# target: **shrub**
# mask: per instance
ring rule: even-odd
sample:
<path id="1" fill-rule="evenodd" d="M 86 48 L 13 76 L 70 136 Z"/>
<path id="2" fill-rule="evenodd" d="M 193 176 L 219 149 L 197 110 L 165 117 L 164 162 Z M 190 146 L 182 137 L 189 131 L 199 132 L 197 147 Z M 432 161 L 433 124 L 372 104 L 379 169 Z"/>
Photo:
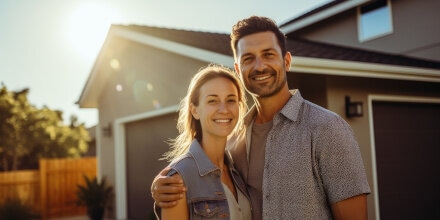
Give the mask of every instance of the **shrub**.
<path id="1" fill-rule="evenodd" d="M 31 207 L 23 203 L 20 199 L 16 198 L 8 198 L 4 203 L 0 205 L 0 219 L 3 220 L 29 220 L 37 217 L 35 213 L 33 213 Z"/>
<path id="2" fill-rule="evenodd" d="M 112 187 L 106 185 L 106 180 L 104 177 L 100 183 L 99 183 L 96 177 L 89 179 L 86 175 L 84 177 L 86 184 L 85 186 L 79 185 L 76 192 L 77 196 L 77 205 L 83 205 L 87 207 L 87 213 L 89 217 L 93 220 L 101 220 L 103 217 L 109 201 L 112 194 Z"/>

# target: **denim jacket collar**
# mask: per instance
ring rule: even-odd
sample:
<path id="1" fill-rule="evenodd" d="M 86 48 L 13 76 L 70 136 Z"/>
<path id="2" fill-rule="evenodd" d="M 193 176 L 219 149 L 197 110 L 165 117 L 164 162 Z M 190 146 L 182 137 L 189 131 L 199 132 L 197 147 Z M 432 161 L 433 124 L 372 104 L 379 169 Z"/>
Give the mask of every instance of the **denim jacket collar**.
<path id="1" fill-rule="evenodd" d="M 203 150 L 199 142 L 195 139 L 194 139 L 190 146 L 189 152 L 192 156 L 194 159 L 197 166 L 198 170 L 200 176 L 204 176 L 208 174 L 217 170 L 220 172 L 220 169 L 213 164 Z"/>

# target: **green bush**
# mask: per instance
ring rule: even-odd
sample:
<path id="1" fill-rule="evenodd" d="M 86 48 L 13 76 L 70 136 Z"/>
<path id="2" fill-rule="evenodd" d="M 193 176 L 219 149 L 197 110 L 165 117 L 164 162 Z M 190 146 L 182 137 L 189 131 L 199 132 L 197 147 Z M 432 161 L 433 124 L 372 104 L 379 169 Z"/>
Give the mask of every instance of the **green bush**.
<path id="1" fill-rule="evenodd" d="M 5 202 L 0 205 L 0 220 L 29 220 L 37 217 L 35 213 L 33 213 L 31 207 L 23 203 L 20 199 L 16 198 L 8 198 Z"/>

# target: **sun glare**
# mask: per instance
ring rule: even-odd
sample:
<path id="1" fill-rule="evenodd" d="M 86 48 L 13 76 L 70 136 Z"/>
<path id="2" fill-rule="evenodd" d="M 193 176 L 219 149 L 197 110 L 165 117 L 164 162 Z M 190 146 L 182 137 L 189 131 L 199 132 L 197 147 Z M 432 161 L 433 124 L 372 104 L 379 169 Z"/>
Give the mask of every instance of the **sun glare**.
<path id="1" fill-rule="evenodd" d="M 74 49 L 78 51 L 81 56 L 88 60 L 92 60 L 96 58 L 96 56 L 104 41 L 110 25 L 119 19 L 120 17 L 119 13 L 114 9 L 105 4 L 90 3 L 86 3 L 79 6 L 71 15 L 69 21 L 68 37 Z"/>

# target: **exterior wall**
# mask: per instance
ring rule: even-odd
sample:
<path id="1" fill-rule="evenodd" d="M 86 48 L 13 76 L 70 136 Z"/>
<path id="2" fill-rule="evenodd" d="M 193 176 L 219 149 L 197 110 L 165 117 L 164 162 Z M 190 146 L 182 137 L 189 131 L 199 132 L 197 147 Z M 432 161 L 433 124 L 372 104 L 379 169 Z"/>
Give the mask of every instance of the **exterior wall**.
<path id="1" fill-rule="evenodd" d="M 403 0 L 391 1 L 391 10 L 393 22 L 393 33 L 382 37 L 363 42 L 358 42 L 357 8 L 337 15 L 294 33 L 294 35 L 299 36 L 316 41 L 364 49 L 404 55 L 440 61 L 440 29 L 434 27 L 440 27 L 440 19 L 438 19 L 438 10 L 440 7 L 440 1 L 436 0 L 425 0 L 421 1 Z"/>
<path id="2" fill-rule="evenodd" d="M 114 37 L 107 47 L 112 49 L 101 52 L 106 55 L 99 67 L 103 74 L 104 72 L 105 87 L 99 99 L 99 126 L 100 132 L 97 132 L 100 137 L 97 148 L 99 160 L 99 172 L 102 176 L 106 176 L 110 184 L 115 185 L 115 167 L 119 165 L 115 163 L 115 148 L 114 133 L 107 137 L 103 134 L 102 129 L 114 123 L 116 119 L 151 111 L 165 107 L 177 105 L 186 93 L 187 87 L 192 76 L 195 73 L 203 66 L 207 65 L 206 63 L 140 44 L 115 37 Z M 112 212 L 111 216 L 115 216 Z M 132 186 L 127 185 L 128 188 Z"/>
<path id="3" fill-rule="evenodd" d="M 301 93 L 302 97 L 308 100 L 325 108 L 328 106 L 326 93 L 327 89 L 326 80 L 326 76 L 320 75 L 307 74 L 293 73 L 291 72 L 287 74 L 288 85 L 290 89 L 299 89 L 300 93 Z"/>

